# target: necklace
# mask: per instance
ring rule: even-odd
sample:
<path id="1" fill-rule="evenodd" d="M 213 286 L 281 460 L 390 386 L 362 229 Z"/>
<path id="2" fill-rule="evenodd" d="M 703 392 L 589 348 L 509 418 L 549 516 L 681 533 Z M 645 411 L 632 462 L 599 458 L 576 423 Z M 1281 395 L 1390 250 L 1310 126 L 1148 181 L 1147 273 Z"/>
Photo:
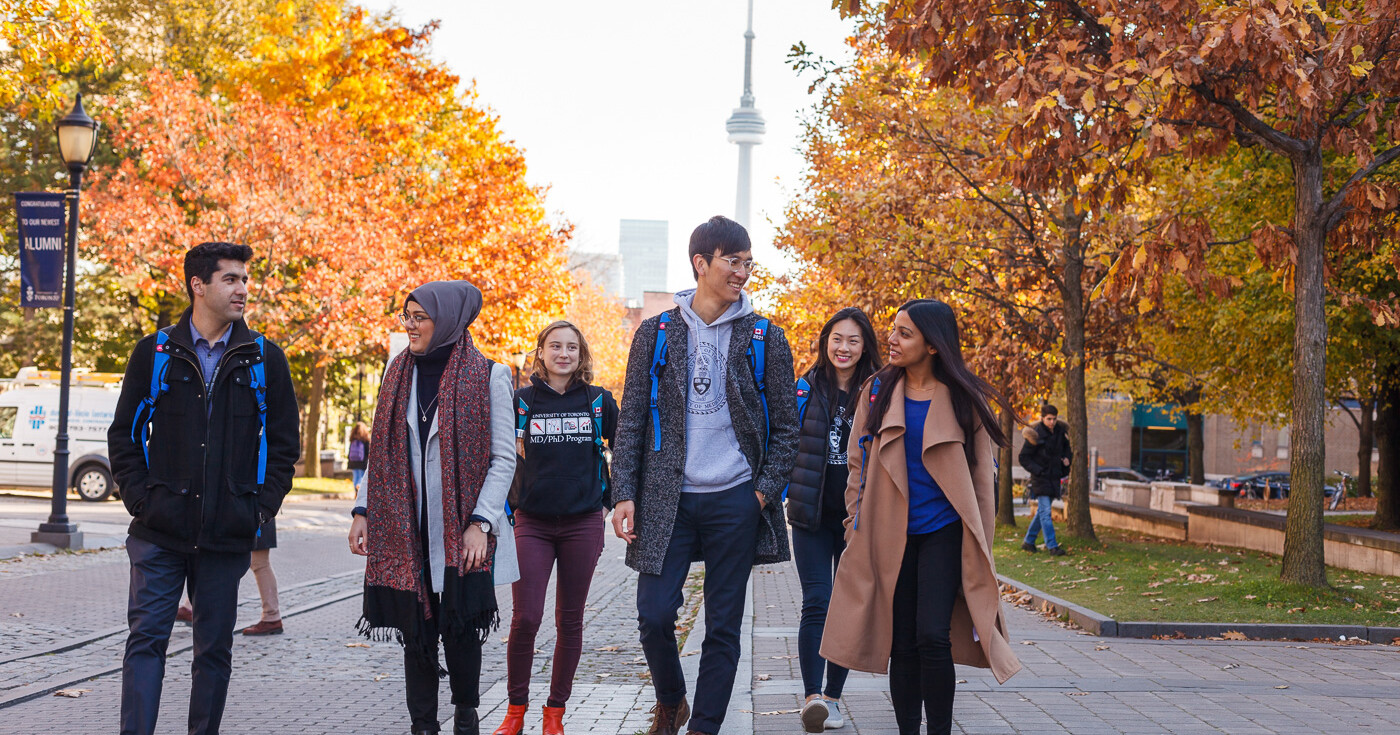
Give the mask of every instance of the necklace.
<path id="1" fill-rule="evenodd" d="M 420 422 L 425 424 L 428 423 L 428 419 L 432 414 L 434 407 L 438 400 L 438 396 L 434 396 L 433 400 L 428 405 L 425 409 L 422 405 L 420 400 L 418 407 L 420 415 Z"/>

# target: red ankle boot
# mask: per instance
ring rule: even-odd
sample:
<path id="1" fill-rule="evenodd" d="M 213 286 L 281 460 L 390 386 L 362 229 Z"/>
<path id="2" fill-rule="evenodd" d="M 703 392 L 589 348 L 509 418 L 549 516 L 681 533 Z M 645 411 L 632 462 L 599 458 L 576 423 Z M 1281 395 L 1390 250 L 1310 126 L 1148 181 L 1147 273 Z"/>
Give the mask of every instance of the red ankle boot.
<path id="1" fill-rule="evenodd" d="M 493 735 L 521 735 L 524 723 L 524 718 L 529 705 L 519 705 L 509 704 L 505 718 L 501 725 L 494 731 Z"/>
<path id="2" fill-rule="evenodd" d="M 555 707 L 545 706 L 543 709 L 543 735 L 564 735 L 564 729 L 562 723 L 562 718 L 565 712 L 565 707 Z"/>

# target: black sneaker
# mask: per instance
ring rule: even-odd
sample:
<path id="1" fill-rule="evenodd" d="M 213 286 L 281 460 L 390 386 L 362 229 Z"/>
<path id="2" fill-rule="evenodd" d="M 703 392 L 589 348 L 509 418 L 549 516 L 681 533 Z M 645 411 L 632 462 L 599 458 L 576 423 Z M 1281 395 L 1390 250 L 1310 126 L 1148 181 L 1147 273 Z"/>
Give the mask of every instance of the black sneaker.
<path id="1" fill-rule="evenodd" d="M 1023 542 L 1021 546 L 1022 550 L 1032 553 L 1037 553 L 1037 548 L 1034 544 L 1027 542 Z"/>
<path id="2" fill-rule="evenodd" d="M 1056 546 L 1048 549 L 1048 552 L 1053 556 L 1063 556 L 1068 553 L 1060 546 Z"/>

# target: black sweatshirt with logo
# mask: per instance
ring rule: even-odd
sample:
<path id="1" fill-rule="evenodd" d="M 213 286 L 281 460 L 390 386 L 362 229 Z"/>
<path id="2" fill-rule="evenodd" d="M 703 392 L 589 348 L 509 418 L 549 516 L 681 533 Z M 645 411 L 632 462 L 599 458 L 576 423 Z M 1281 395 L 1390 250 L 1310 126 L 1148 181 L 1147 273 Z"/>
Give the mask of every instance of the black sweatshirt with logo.
<path id="1" fill-rule="evenodd" d="M 532 377 L 530 385 L 515 391 L 515 406 L 518 411 L 521 398 L 529 407 L 528 421 L 523 434 L 524 454 L 520 464 L 518 496 L 511 501 L 515 510 L 537 516 L 568 516 L 594 512 L 603 508 L 603 489 L 599 472 L 600 456 L 594 445 L 594 421 L 600 421 L 602 439 L 611 446 L 617 422 L 618 406 L 611 393 L 598 387 L 577 382 L 561 395 L 539 377 Z M 601 416 L 596 416 L 591 407 L 591 398 L 602 394 Z"/>

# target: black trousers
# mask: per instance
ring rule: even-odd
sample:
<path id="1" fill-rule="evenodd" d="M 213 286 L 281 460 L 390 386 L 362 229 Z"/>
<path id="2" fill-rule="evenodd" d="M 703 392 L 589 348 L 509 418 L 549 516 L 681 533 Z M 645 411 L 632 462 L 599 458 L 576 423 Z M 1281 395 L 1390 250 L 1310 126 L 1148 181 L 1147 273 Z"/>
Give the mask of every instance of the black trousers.
<path id="1" fill-rule="evenodd" d="M 929 735 L 950 734 L 956 678 L 951 651 L 950 626 L 954 604 L 961 591 L 961 552 L 963 525 L 960 520 L 931 533 L 909 535 L 893 599 L 893 633 L 890 673 L 891 698 L 900 735 L 918 735 L 922 713 L 927 715 Z"/>
<path id="2" fill-rule="evenodd" d="M 436 655 L 430 660 L 415 655 L 405 649 L 405 671 L 407 704 L 412 722 L 412 730 L 438 732 L 440 728 L 438 716 L 439 669 Z M 442 642 L 454 706 L 473 708 L 479 707 L 479 694 L 482 659 L 482 645 L 475 637 L 468 636 L 466 640 L 454 643 Z M 428 637 L 437 642 L 439 635 L 440 595 L 430 592 L 429 601 L 433 616 L 425 622 Z"/>

